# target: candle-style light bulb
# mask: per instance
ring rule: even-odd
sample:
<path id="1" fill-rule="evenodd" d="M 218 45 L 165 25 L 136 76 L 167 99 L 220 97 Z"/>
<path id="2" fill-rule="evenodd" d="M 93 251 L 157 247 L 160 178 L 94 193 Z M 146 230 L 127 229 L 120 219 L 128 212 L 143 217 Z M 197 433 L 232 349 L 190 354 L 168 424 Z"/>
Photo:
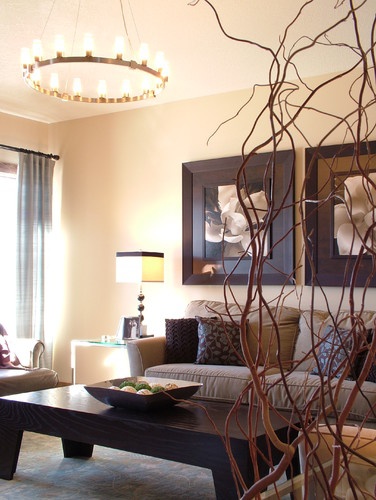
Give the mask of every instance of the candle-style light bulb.
<path id="1" fill-rule="evenodd" d="M 33 57 L 35 61 L 40 61 L 42 57 L 42 47 L 41 40 L 34 40 L 33 43 Z"/>
<path id="2" fill-rule="evenodd" d="M 130 80 L 124 80 L 122 86 L 122 91 L 123 97 L 129 97 L 131 92 Z"/>
<path id="3" fill-rule="evenodd" d="M 82 91 L 82 87 L 80 78 L 74 78 L 73 81 L 73 92 L 75 96 L 81 96 Z"/>
<path id="4" fill-rule="evenodd" d="M 33 80 L 34 84 L 39 86 L 40 85 L 41 77 L 40 71 L 37 67 L 37 69 L 35 69 L 31 75 L 31 79 Z"/>
<path id="5" fill-rule="evenodd" d="M 22 48 L 21 51 L 21 63 L 24 69 L 26 69 L 28 65 L 29 66 L 31 62 L 31 58 L 30 49 L 28 48 Z"/>
<path id="6" fill-rule="evenodd" d="M 59 57 L 63 57 L 64 53 L 64 48 L 65 50 L 64 43 L 64 37 L 61 35 L 56 35 L 55 40 L 55 48 L 56 56 Z"/>
<path id="7" fill-rule="evenodd" d="M 118 36 L 115 40 L 115 50 L 116 58 L 118 59 L 122 59 L 124 54 L 124 50 L 125 45 L 124 41 L 124 37 Z"/>
<path id="8" fill-rule="evenodd" d="M 142 90 L 143 94 L 147 94 L 149 92 L 150 88 L 150 80 L 148 78 L 144 78 L 143 82 L 142 83 Z"/>
<path id="9" fill-rule="evenodd" d="M 50 86 L 51 90 L 55 92 L 58 91 L 59 83 L 58 74 L 56 73 L 52 73 L 50 79 Z"/>
<path id="10" fill-rule="evenodd" d="M 162 70 L 164 66 L 165 61 L 164 60 L 164 53 L 160 51 L 156 53 L 155 62 L 155 66 L 159 72 L 162 72 Z"/>
<path id="11" fill-rule="evenodd" d="M 84 40 L 84 48 L 86 56 L 88 57 L 92 56 L 93 48 L 94 44 L 93 37 L 91 34 L 86 34 Z"/>
<path id="12" fill-rule="evenodd" d="M 104 80 L 99 80 L 98 87 L 98 92 L 99 98 L 106 98 L 107 96 L 107 88 L 106 81 Z"/>
<path id="13" fill-rule="evenodd" d="M 142 43 L 140 47 L 140 58 L 142 62 L 142 65 L 146 66 L 149 56 L 149 51 L 148 46 L 146 43 Z"/>
<path id="14" fill-rule="evenodd" d="M 164 61 L 161 71 L 161 76 L 165 78 L 166 79 L 168 79 L 170 70 L 169 71 L 169 66 L 167 62 L 168 61 Z"/>
<path id="15" fill-rule="evenodd" d="M 123 97 L 130 97 L 131 93 L 131 84 L 129 80 L 124 80 L 123 82 L 122 89 L 123 93 Z"/>

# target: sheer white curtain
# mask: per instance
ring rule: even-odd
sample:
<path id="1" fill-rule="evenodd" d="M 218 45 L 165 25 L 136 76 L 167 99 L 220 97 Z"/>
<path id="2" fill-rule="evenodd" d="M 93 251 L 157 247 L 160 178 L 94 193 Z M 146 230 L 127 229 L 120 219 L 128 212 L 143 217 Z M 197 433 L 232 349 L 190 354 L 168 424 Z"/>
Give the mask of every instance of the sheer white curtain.
<path id="1" fill-rule="evenodd" d="M 46 267 L 48 259 L 49 237 L 52 231 L 52 186 L 54 166 L 55 162 L 49 158 L 31 153 L 20 153 L 17 178 L 18 182 L 16 268 L 17 291 L 16 296 L 16 329 L 18 337 L 41 339 L 46 347 L 42 362 L 45 367 L 52 367 L 52 339 L 48 336 L 45 326 L 45 301 Z"/>

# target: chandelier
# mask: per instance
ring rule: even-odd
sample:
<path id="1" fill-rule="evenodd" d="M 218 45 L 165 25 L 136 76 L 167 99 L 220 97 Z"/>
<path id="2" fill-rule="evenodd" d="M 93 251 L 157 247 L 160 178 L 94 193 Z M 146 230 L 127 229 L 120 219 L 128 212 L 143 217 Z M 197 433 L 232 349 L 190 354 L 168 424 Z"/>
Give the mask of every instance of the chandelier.
<path id="1" fill-rule="evenodd" d="M 167 66 L 162 52 L 157 52 L 153 68 L 149 64 L 149 57 L 147 44 L 141 44 L 139 53 L 138 61 L 126 58 L 125 37 L 118 35 L 115 39 L 113 54 L 109 57 L 94 55 L 94 37 L 90 34 L 86 34 L 84 38 L 83 51 L 82 55 L 65 55 L 63 35 L 55 35 L 55 52 L 51 58 L 43 58 L 42 40 L 34 40 L 32 50 L 26 48 L 22 49 L 21 58 L 24 80 L 28 86 L 42 94 L 55 97 L 64 101 L 69 101 L 91 103 L 120 103 L 140 101 L 157 96 L 165 87 L 168 80 Z M 121 0 L 119 0 L 126 36 L 128 34 Z"/>

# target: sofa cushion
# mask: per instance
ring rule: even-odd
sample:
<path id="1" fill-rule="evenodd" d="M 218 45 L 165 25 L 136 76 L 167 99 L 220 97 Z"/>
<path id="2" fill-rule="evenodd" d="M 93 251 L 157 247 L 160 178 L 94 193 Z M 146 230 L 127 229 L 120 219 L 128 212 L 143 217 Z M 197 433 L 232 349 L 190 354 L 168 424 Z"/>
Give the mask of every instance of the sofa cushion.
<path id="1" fill-rule="evenodd" d="M 275 374 L 267 375 L 266 382 L 268 388 L 267 395 L 271 403 L 276 409 L 283 410 L 291 410 L 292 404 L 296 405 L 299 410 L 303 410 L 309 407 L 314 414 L 320 409 L 322 409 L 322 402 L 319 398 L 321 382 L 321 378 L 316 375 L 311 375 L 306 372 L 299 372 L 295 371 L 286 376 L 286 381 L 288 390 L 282 381 L 280 374 Z M 353 404 L 348 418 L 356 420 L 361 420 L 367 416 L 367 422 L 376 422 L 376 394 L 374 382 L 364 382 L 362 385 L 361 393 L 358 393 Z M 338 396 L 338 400 L 336 406 L 338 413 L 342 412 L 354 388 L 356 381 L 350 380 L 343 380 Z M 334 390 L 340 380 L 337 378 L 330 379 L 330 387 Z M 325 405 L 328 405 L 330 401 L 330 395 L 328 389 L 324 396 Z"/>
<path id="2" fill-rule="evenodd" d="M 213 365 L 179 364 L 164 364 L 145 369 L 145 376 L 173 379 L 197 382 L 203 384 L 194 397 L 200 399 L 215 400 L 228 402 L 232 402 L 236 401 L 243 391 L 242 402 L 247 403 L 249 399 L 249 392 L 247 389 L 252 377 L 249 369 L 245 366 Z M 268 374 L 276 373 L 278 369 L 269 369 Z"/>
<path id="3" fill-rule="evenodd" d="M 227 304 L 227 308 L 225 303 L 220 301 L 200 300 L 192 300 L 187 306 L 185 312 L 185 317 L 189 317 L 193 318 L 197 316 L 201 317 L 205 317 L 222 316 L 224 320 L 228 320 L 228 313 L 236 320 L 240 319 L 241 314 L 242 310 L 235 304 Z"/>
<path id="4" fill-rule="evenodd" d="M 249 330 L 248 341 L 251 355 L 254 362 L 258 357 L 258 365 L 270 366 L 278 366 L 278 359 L 280 359 L 281 364 L 284 369 L 290 368 L 293 357 L 295 345 L 299 330 L 299 321 L 300 313 L 298 309 L 286 307 L 279 308 L 263 309 L 260 316 L 260 311 L 253 311 L 248 316 L 250 326 Z M 276 326 L 277 325 L 280 342 L 278 346 L 278 338 Z M 263 328 L 258 328 L 261 323 Z"/>
<path id="5" fill-rule="evenodd" d="M 4 327 L 0 323 L 0 368 L 3 368 L 7 369 L 16 367 L 20 365 L 20 362 L 15 354 L 11 352 L 6 337 L 7 333 Z"/>
<path id="6" fill-rule="evenodd" d="M 313 311 L 307 310 L 301 312 L 299 324 L 299 334 L 296 343 L 294 357 L 294 364 L 298 364 L 297 371 L 311 371 L 315 365 L 315 360 L 312 353 L 313 347 L 318 351 L 319 345 L 318 341 L 322 336 L 327 326 L 336 324 L 337 328 L 350 330 L 353 326 L 353 320 L 357 318 L 357 312 L 352 316 L 346 311 L 341 311 L 333 317 L 326 311 L 315 310 Z M 376 319 L 376 312 L 372 311 L 363 311 L 358 315 L 360 328 L 368 330 L 374 328 Z"/>
<path id="7" fill-rule="evenodd" d="M 238 398 L 242 390 L 245 390 L 251 379 L 251 375 L 249 369 L 244 366 L 216 365 L 178 364 L 165 364 L 148 368 L 145 372 L 145 376 L 183 380 L 201 383 L 204 384 L 195 395 L 196 398 L 232 402 Z M 244 397 L 244 402 L 248 402 L 248 390 Z"/>
<path id="8" fill-rule="evenodd" d="M 346 365 L 346 359 L 349 355 L 351 351 L 353 343 L 352 335 L 351 331 L 340 328 L 335 328 L 331 325 L 328 325 L 325 329 L 322 342 L 320 344 L 317 357 L 318 365 L 314 367 L 311 373 L 317 375 L 321 374 L 325 376 L 333 375 L 337 377 L 341 377 Z M 355 378 L 355 370 L 352 374 L 352 378 Z"/>
<path id="9" fill-rule="evenodd" d="M 198 323 L 198 346 L 196 363 L 201 364 L 224 365 L 243 366 L 244 362 L 241 349 L 240 334 L 240 327 L 232 322 L 226 322 L 219 319 L 195 317 Z"/>
<path id="10" fill-rule="evenodd" d="M 285 306 L 280 308 L 273 307 L 269 309 L 263 308 L 261 313 L 262 329 L 259 328 L 260 318 L 260 309 L 251 311 L 247 317 L 250 327 L 247 337 L 247 341 L 252 359 L 256 361 L 258 355 L 259 366 L 265 363 L 270 367 L 278 365 L 278 357 L 283 367 L 287 369 L 291 366 L 296 341 L 299 331 L 299 323 L 300 313 L 299 309 Z M 211 317 L 216 314 L 228 322 L 229 314 L 234 321 L 239 321 L 242 313 L 242 306 L 230 303 L 226 305 L 224 302 L 203 300 L 194 300 L 189 303 L 185 312 L 185 317 Z M 276 333 L 275 322 L 278 326 L 279 335 L 283 340 L 279 347 Z"/>
<path id="11" fill-rule="evenodd" d="M 19 369 L 5 370 L 0 370 L 0 396 L 3 396 L 32 391 L 40 390 L 55 387 L 59 382 L 57 373 L 53 370 L 45 368 L 26 369 L 18 368 Z"/>
<path id="12" fill-rule="evenodd" d="M 183 318 L 179 319 L 165 319 L 165 334 L 166 338 L 165 353 L 165 357 L 166 363 L 192 363 L 196 360 L 198 343 L 198 322 L 193 318 Z"/>

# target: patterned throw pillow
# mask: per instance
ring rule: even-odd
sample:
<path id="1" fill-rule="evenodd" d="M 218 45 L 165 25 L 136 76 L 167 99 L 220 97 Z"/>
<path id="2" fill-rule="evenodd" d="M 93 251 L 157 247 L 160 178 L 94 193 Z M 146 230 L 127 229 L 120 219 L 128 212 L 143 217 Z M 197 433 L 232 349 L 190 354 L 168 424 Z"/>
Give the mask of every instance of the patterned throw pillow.
<path id="1" fill-rule="evenodd" d="M 340 328 L 335 329 L 332 325 L 328 325 L 325 330 L 323 336 L 324 339 L 319 347 L 318 358 L 318 365 L 313 369 L 311 373 L 317 375 L 321 373 L 325 376 L 329 376 L 335 373 L 335 377 L 340 377 L 343 371 L 344 367 L 338 369 L 352 349 L 352 336 L 349 330 L 347 330 Z"/>
<path id="2" fill-rule="evenodd" d="M 0 323 L 0 368 L 15 368 L 20 365 L 20 362 L 15 354 L 10 351 L 7 340 L 6 339 L 7 333 L 4 327 Z"/>
<path id="3" fill-rule="evenodd" d="M 195 318 L 184 318 L 180 319 L 165 319 L 165 328 L 166 342 L 165 355 L 166 363 L 192 363 L 196 360 L 198 344 L 198 324 Z"/>
<path id="4" fill-rule="evenodd" d="M 198 346 L 196 364 L 231 365 L 240 366 L 244 366 L 244 364 L 240 341 L 240 327 L 230 322 L 225 322 L 219 319 L 196 317 L 198 324 Z"/>

